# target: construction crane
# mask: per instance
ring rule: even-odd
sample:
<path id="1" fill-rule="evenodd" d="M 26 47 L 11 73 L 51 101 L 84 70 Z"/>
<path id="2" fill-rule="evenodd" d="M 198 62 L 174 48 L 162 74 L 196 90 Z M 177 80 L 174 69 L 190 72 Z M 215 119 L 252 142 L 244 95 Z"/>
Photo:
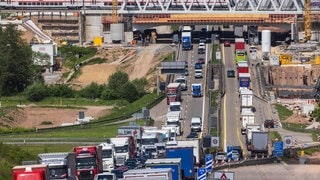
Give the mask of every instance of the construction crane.
<path id="1" fill-rule="evenodd" d="M 306 42 L 310 40 L 311 38 L 311 24 L 312 26 L 311 17 L 311 0 L 304 0 L 305 4 L 304 2 L 304 30 L 305 32 L 304 37 L 304 41 Z"/>
<path id="2" fill-rule="evenodd" d="M 118 24 L 119 22 L 118 7 L 118 0 L 112 0 L 112 24 Z"/>

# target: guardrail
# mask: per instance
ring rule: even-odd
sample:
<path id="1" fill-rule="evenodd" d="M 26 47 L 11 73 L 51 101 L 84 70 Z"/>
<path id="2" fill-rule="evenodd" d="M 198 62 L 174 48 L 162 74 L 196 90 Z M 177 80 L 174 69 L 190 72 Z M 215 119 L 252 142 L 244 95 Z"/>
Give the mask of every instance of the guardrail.
<path id="1" fill-rule="evenodd" d="M 227 163 L 221 164 L 217 164 L 213 166 L 214 171 L 215 170 L 219 170 L 229 168 L 235 168 L 243 166 L 250 166 L 255 165 L 268 164 L 273 163 L 278 160 L 277 159 L 276 157 L 270 157 L 266 158 L 262 158 L 252 159 L 247 159 L 240 161 Z"/>

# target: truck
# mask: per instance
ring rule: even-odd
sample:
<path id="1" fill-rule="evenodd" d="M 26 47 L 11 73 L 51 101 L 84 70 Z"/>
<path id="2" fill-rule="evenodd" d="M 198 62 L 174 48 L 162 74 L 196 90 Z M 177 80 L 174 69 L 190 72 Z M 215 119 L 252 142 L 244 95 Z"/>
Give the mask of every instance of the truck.
<path id="1" fill-rule="evenodd" d="M 79 146 L 74 148 L 73 150 L 75 154 L 76 168 L 76 175 L 79 180 L 89 179 L 93 179 L 96 174 L 103 172 L 102 157 L 102 147 L 100 146 Z"/>
<path id="2" fill-rule="evenodd" d="M 248 124 L 254 124 L 255 122 L 255 114 L 256 113 L 252 112 L 251 108 L 241 108 L 241 112 L 240 116 L 242 123 L 241 133 L 243 134 L 246 130 L 247 123 Z"/>
<path id="3" fill-rule="evenodd" d="M 183 32 L 182 31 L 181 36 L 182 50 L 191 50 L 193 48 L 192 41 L 192 32 Z"/>
<path id="4" fill-rule="evenodd" d="M 163 138 L 162 133 L 156 132 L 143 132 L 142 136 L 141 145 L 141 150 L 142 154 L 150 156 L 154 158 L 157 157 L 157 150 L 156 143 L 161 143 L 163 142 Z"/>
<path id="5" fill-rule="evenodd" d="M 165 155 L 166 150 L 164 149 L 166 149 L 166 145 L 165 142 L 161 142 L 163 143 L 155 143 L 156 148 L 157 152 L 157 156 L 158 158 L 162 158 L 166 156 Z"/>
<path id="6" fill-rule="evenodd" d="M 48 165 L 49 169 L 49 177 L 53 179 L 74 179 L 76 175 L 75 174 L 75 155 L 74 153 L 64 152 L 66 153 L 63 152 L 59 153 L 46 153 L 38 154 L 39 162 L 40 164 L 44 164 Z"/>
<path id="7" fill-rule="evenodd" d="M 171 139 L 175 138 L 174 137 L 182 135 L 182 130 L 180 122 L 179 124 L 169 124 L 171 125 L 167 124 L 162 126 L 161 129 L 164 130 L 170 130 L 171 134 Z"/>
<path id="8" fill-rule="evenodd" d="M 169 124 L 179 125 L 180 123 L 181 116 L 181 112 L 177 111 L 171 111 L 167 113 L 166 118 L 166 124 L 171 125 Z"/>
<path id="9" fill-rule="evenodd" d="M 182 108 L 181 106 L 181 102 L 170 102 L 168 109 L 168 112 L 176 111 L 177 112 L 181 112 Z"/>
<path id="10" fill-rule="evenodd" d="M 236 38 L 240 38 L 243 37 L 244 32 L 243 27 L 243 25 L 234 25 L 234 35 Z"/>
<path id="11" fill-rule="evenodd" d="M 253 107 L 253 91 L 249 89 L 242 89 L 238 90 L 240 91 L 241 107 Z"/>
<path id="12" fill-rule="evenodd" d="M 247 61 L 241 61 L 243 62 L 238 62 L 237 67 L 238 72 L 238 76 L 239 78 L 239 73 L 249 73 L 249 66 Z"/>
<path id="13" fill-rule="evenodd" d="M 168 168 L 172 169 L 172 180 L 182 180 L 181 158 L 163 158 L 161 159 L 148 159 L 145 163 L 146 168 L 159 169 L 164 168 Z"/>
<path id="14" fill-rule="evenodd" d="M 202 122 L 201 117 L 193 117 L 192 116 L 191 121 L 190 127 L 191 131 L 200 132 L 201 132 L 202 126 Z"/>
<path id="15" fill-rule="evenodd" d="M 181 102 L 181 90 L 180 83 L 169 83 L 167 86 L 166 90 L 167 100 L 167 105 L 171 104 L 169 103 L 172 102 L 177 102 L 177 101 Z"/>
<path id="16" fill-rule="evenodd" d="M 239 78 L 238 76 L 239 80 L 239 87 L 242 88 L 250 88 L 250 80 L 251 82 L 250 77 L 250 73 L 239 73 Z"/>
<path id="17" fill-rule="evenodd" d="M 181 30 L 183 32 L 192 32 L 193 31 L 193 27 L 188 25 L 184 25 Z"/>
<path id="18" fill-rule="evenodd" d="M 236 50 L 236 56 L 235 54 L 236 63 L 243 62 L 247 61 L 247 55 L 245 51 L 246 50 Z"/>
<path id="19" fill-rule="evenodd" d="M 168 147 L 166 150 L 166 157 L 169 158 L 181 158 L 181 168 L 183 171 L 183 178 L 181 179 L 194 179 L 195 177 L 194 165 L 195 163 L 194 153 L 193 151 L 194 147 Z"/>
<path id="20" fill-rule="evenodd" d="M 103 168 L 103 172 L 111 172 L 111 170 L 113 170 L 115 166 L 115 160 L 114 156 L 115 152 L 114 144 L 113 144 L 109 141 L 105 143 L 101 143 L 100 145 L 102 148 L 102 158 Z"/>
<path id="21" fill-rule="evenodd" d="M 198 166 L 204 164 L 204 153 L 201 146 L 202 146 L 202 141 L 199 137 L 199 139 L 195 139 L 181 140 L 176 141 L 177 143 L 176 147 L 193 147 L 193 156 L 195 157 L 194 164 Z"/>
<path id="22" fill-rule="evenodd" d="M 192 86 L 192 96 L 195 97 L 201 97 L 202 95 L 202 84 L 197 84 L 199 83 L 195 84 L 192 84 L 191 88 Z"/>
<path id="23" fill-rule="evenodd" d="M 180 83 L 180 86 L 182 91 L 186 91 L 188 89 L 187 86 L 187 78 L 184 76 L 178 76 L 175 81 L 176 83 Z"/>
<path id="24" fill-rule="evenodd" d="M 49 168 L 47 164 L 37 164 L 35 165 L 26 165 L 16 166 L 12 168 L 12 179 L 15 180 L 48 180 L 50 179 L 49 174 Z"/>
<path id="25" fill-rule="evenodd" d="M 134 126 L 122 126 L 118 127 L 118 135 L 124 136 L 122 135 L 128 135 L 133 137 L 137 143 L 141 143 L 140 142 L 143 130 L 144 129 L 140 126 L 132 125 Z"/>
<path id="26" fill-rule="evenodd" d="M 147 180 L 172 180 L 172 169 L 168 168 L 159 168 L 155 169 L 134 169 L 124 172 L 123 177 L 122 179 L 125 180 Z"/>
<path id="27" fill-rule="evenodd" d="M 250 145 L 252 136 L 252 132 L 258 132 L 263 131 L 263 126 L 262 126 L 259 124 L 247 124 L 246 127 L 246 133 L 245 131 L 246 138 L 246 142 L 247 148 L 249 151 L 251 147 Z"/>
<path id="28" fill-rule="evenodd" d="M 244 38 L 235 38 L 235 51 L 244 51 L 245 49 L 245 42 Z"/>
<path id="29" fill-rule="evenodd" d="M 118 166 L 123 166 L 126 160 L 130 158 L 134 158 L 136 155 L 136 143 L 133 138 L 132 136 L 124 136 L 122 137 L 118 135 L 117 137 L 111 138 L 110 137 L 110 141 L 113 145 L 114 143 L 115 153 L 115 165 Z"/>
<path id="30" fill-rule="evenodd" d="M 257 155 L 267 156 L 268 154 L 268 141 L 269 133 L 267 132 L 261 131 L 259 132 L 252 132 L 252 136 L 250 146 L 251 147 L 247 149 L 250 149 L 251 153 L 251 157 L 253 157 Z"/>

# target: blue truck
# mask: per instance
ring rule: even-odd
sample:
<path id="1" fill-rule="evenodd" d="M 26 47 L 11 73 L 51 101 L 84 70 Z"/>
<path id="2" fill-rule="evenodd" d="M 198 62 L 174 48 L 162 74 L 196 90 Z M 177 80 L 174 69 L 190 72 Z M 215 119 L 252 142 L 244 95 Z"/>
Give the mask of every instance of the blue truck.
<path id="1" fill-rule="evenodd" d="M 195 97 L 201 97 L 202 95 L 202 84 L 192 84 L 191 88 L 192 92 L 192 96 Z"/>
<path id="2" fill-rule="evenodd" d="M 181 36 L 182 50 L 191 50 L 192 48 L 192 37 L 191 32 L 182 32 Z"/>
<path id="3" fill-rule="evenodd" d="M 182 180 L 181 165 L 181 158 L 164 158 L 162 159 L 148 159 L 145 164 L 146 167 L 149 168 L 171 168 L 172 170 L 172 180 Z"/>
<path id="4" fill-rule="evenodd" d="M 166 149 L 166 157 L 169 158 L 181 158 L 181 162 L 182 174 L 183 179 L 195 179 L 195 173 L 194 169 L 195 169 L 194 165 L 195 163 L 195 159 L 193 151 L 193 147 L 170 147 Z"/>
<path id="5" fill-rule="evenodd" d="M 239 84 L 240 88 L 250 88 L 250 74 L 248 73 L 239 73 Z"/>

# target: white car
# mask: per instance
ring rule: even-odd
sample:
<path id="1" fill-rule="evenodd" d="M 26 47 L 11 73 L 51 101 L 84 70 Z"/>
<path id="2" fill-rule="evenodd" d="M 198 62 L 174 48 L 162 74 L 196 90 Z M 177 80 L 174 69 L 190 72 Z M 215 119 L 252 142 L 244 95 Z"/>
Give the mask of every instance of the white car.
<path id="1" fill-rule="evenodd" d="M 201 42 L 200 44 L 199 42 L 199 49 L 202 49 L 200 48 L 205 49 L 206 49 L 206 47 L 205 43 Z"/>
<path id="2" fill-rule="evenodd" d="M 96 174 L 94 178 L 94 180 L 117 180 L 117 178 L 115 174 L 113 173 L 98 173 L 100 174 Z"/>
<path id="3" fill-rule="evenodd" d="M 195 78 L 202 78 L 203 77 L 202 73 L 202 69 L 195 69 L 195 76 L 194 74 Z"/>

